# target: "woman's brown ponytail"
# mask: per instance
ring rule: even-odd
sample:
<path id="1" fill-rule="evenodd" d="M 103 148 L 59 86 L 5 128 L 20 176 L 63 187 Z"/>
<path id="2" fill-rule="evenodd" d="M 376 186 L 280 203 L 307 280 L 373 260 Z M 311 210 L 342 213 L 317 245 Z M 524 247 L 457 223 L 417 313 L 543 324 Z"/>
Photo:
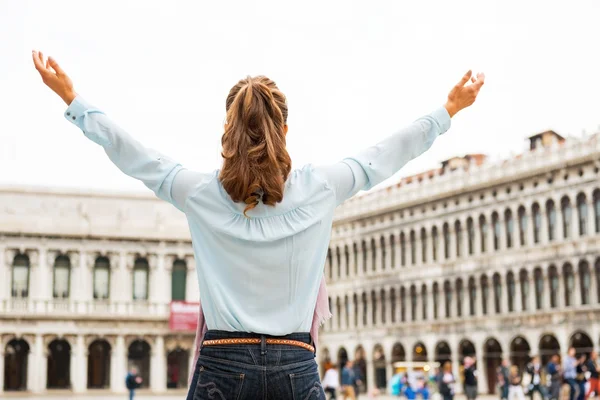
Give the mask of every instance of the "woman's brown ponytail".
<path id="1" fill-rule="evenodd" d="M 273 206 L 282 200 L 285 183 L 291 169 L 291 159 L 286 149 L 285 130 L 288 112 L 285 96 L 279 90 L 273 81 L 263 76 L 240 80 L 230 91 L 226 101 L 227 122 L 222 140 L 222 154 L 224 161 L 219 177 L 224 188 L 235 203 L 244 201 L 247 205 L 244 211 L 244 216 L 261 201 L 265 204 Z"/>

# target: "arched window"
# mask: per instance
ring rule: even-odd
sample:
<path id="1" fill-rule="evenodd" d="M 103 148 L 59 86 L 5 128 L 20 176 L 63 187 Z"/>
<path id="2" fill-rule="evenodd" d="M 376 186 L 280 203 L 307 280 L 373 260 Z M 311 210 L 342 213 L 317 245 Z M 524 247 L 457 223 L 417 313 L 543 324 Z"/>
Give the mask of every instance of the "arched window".
<path id="1" fill-rule="evenodd" d="M 415 321 L 417 317 L 417 294 L 415 285 L 410 286 L 411 307 L 411 321 Z"/>
<path id="2" fill-rule="evenodd" d="M 461 222 L 457 220 L 455 223 L 455 227 L 456 247 L 456 256 L 458 257 L 462 256 L 461 247 L 462 249 L 462 229 Z"/>
<path id="3" fill-rule="evenodd" d="M 350 276 L 350 254 L 348 245 L 345 245 L 344 248 L 345 268 L 345 274 L 346 276 Z"/>
<path id="4" fill-rule="evenodd" d="M 420 235 L 421 243 L 422 262 L 425 263 L 427 262 L 427 242 L 426 229 L 422 227 Z"/>
<path id="5" fill-rule="evenodd" d="M 372 271 L 376 271 L 377 259 L 377 252 L 376 243 L 374 238 L 372 238 L 371 241 L 371 265 Z M 339 272 L 339 261 L 338 263 L 338 274 Z M 339 260 L 339 250 L 338 252 L 338 262 Z"/>
<path id="6" fill-rule="evenodd" d="M 462 312 L 464 300 L 464 293 L 463 282 L 461 278 L 457 278 L 455 285 L 456 297 L 457 315 L 458 317 L 462 317 Z"/>
<path id="7" fill-rule="evenodd" d="M 375 326 L 377 321 L 377 300 L 378 302 L 377 296 L 375 291 L 373 290 L 371 293 L 371 309 L 372 325 Z"/>
<path id="8" fill-rule="evenodd" d="M 434 282 L 432 287 L 433 307 L 433 317 L 434 319 L 438 319 L 439 315 L 439 286 L 437 282 Z"/>
<path id="9" fill-rule="evenodd" d="M 54 268 L 53 281 L 53 298 L 69 298 L 70 274 L 70 258 L 64 255 L 59 255 L 55 260 Z"/>
<path id="10" fill-rule="evenodd" d="M 391 323 L 395 323 L 397 319 L 396 316 L 396 312 L 397 306 L 396 301 L 397 301 L 395 288 L 392 288 L 390 292 L 390 296 L 391 316 Z"/>
<path id="11" fill-rule="evenodd" d="M 29 257 L 24 254 L 18 254 L 13 258 L 12 275 L 11 296 L 14 298 L 27 298 L 29 290 L 29 278 L 30 264 Z"/>
<path id="12" fill-rule="evenodd" d="M 556 267 L 552 265 L 549 268 L 548 275 L 550 286 L 550 302 L 551 308 L 556 308 L 558 304 L 558 297 L 559 283 L 558 272 Z"/>
<path id="13" fill-rule="evenodd" d="M 526 209 L 522 206 L 518 208 L 519 230 L 520 245 L 523 246 L 526 244 L 527 228 L 527 216 L 525 210 Z"/>
<path id="14" fill-rule="evenodd" d="M 512 272 L 508 272 L 506 279 L 507 288 L 508 294 L 508 309 L 509 313 L 514 311 L 514 301 L 516 289 L 515 284 L 514 274 Z"/>
<path id="15" fill-rule="evenodd" d="M 548 224 L 548 237 L 549 241 L 553 241 L 555 239 L 556 225 L 556 212 L 555 208 L 554 203 L 552 200 L 548 200 L 546 204 L 546 212 Z"/>
<path id="16" fill-rule="evenodd" d="M 519 274 L 519 278 L 521 290 L 521 299 L 519 299 L 521 303 L 521 310 L 528 311 L 528 307 L 529 285 L 529 279 L 528 274 L 526 270 L 522 269 Z"/>
<path id="17" fill-rule="evenodd" d="M 404 266 L 406 265 L 406 241 L 404 232 L 401 232 L 400 237 L 400 243 L 401 261 L 401 265 Z"/>
<path id="18" fill-rule="evenodd" d="M 401 316 L 401 322 L 405 322 L 406 320 L 406 291 L 404 286 L 403 285 L 400 289 L 400 296 Z"/>
<path id="19" fill-rule="evenodd" d="M 381 262 L 382 270 L 385 270 L 386 268 L 386 256 L 387 254 L 386 243 L 385 239 L 382 235 L 380 238 L 381 254 Z"/>
<path id="20" fill-rule="evenodd" d="M 133 273 L 133 300 L 148 300 L 148 291 L 149 269 L 148 261 L 144 258 L 137 258 L 134 264 Z"/>
<path id="21" fill-rule="evenodd" d="M 514 225 L 512 215 L 512 211 L 508 208 L 505 212 L 504 216 L 505 220 L 506 238 L 506 247 L 510 249 L 513 245 L 514 229 Z"/>
<path id="22" fill-rule="evenodd" d="M 571 265 L 567 263 L 563 267 L 563 273 L 565 289 L 565 306 L 569 306 L 573 305 L 573 294 L 575 285 L 574 278 L 573 269 Z"/>
<path id="23" fill-rule="evenodd" d="M 368 306 L 367 295 L 364 291 L 362 294 L 362 320 L 362 325 L 363 327 L 367 326 L 368 321 L 367 316 L 368 318 Z"/>
<path id="24" fill-rule="evenodd" d="M 360 305 L 359 304 L 358 295 L 355 293 L 353 296 L 353 301 L 354 321 L 354 326 L 357 327 L 359 326 L 359 309 Z"/>
<path id="25" fill-rule="evenodd" d="M 487 237 L 488 233 L 487 224 L 485 216 L 481 215 L 479 218 L 479 222 L 481 241 L 480 246 L 482 254 L 486 252 Z"/>
<path id="26" fill-rule="evenodd" d="M 362 248 L 362 261 L 363 273 L 366 273 L 367 271 L 367 262 L 368 258 L 367 251 L 367 245 L 365 240 L 362 240 L 362 244 L 361 242 Z"/>
<path id="27" fill-rule="evenodd" d="M 410 233 L 410 237 L 411 257 L 411 264 L 414 265 L 416 264 L 416 235 L 414 230 L 411 230 Z"/>
<path id="28" fill-rule="evenodd" d="M 171 281 L 172 280 L 171 290 L 172 288 L 172 301 L 186 301 L 186 290 L 187 270 L 187 266 L 185 260 L 178 259 L 173 262 Z"/>
<path id="29" fill-rule="evenodd" d="M 341 278 L 341 257 L 340 248 L 336 245 L 335 252 L 336 270 L 335 274 L 338 280 L 339 279 Z M 375 268 L 375 259 L 374 257 L 373 267 L 372 265 L 373 271 Z M 375 255 L 375 246 L 373 246 L 373 251 Z"/>
<path id="30" fill-rule="evenodd" d="M 395 235 L 392 234 L 390 237 L 390 253 L 391 264 L 390 268 L 393 269 L 397 266 L 396 261 L 396 239 Z"/>
<path id="31" fill-rule="evenodd" d="M 494 295 L 494 299 L 495 311 L 498 315 L 501 311 L 502 289 L 501 284 L 501 280 L 500 276 L 497 272 L 493 277 Z"/>
<path id="32" fill-rule="evenodd" d="M 544 279 L 543 274 L 541 268 L 537 267 L 534 271 L 535 286 L 536 304 L 536 309 L 538 310 L 542 309 L 543 305 L 544 287 Z"/>
<path id="33" fill-rule="evenodd" d="M 467 220 L 467 224 L 468 246 L 468 252 L 470 256 L 474 253 L 475 243 L 475 232 L 473 220 L 470 216 Z"/>
<path id="34" fill-rule="evenodd" d="M 328 276 L 330 280 L 333 278 L 333 261 L 331 248 L 329 248 L 327 254 L 327 262 Z M 363 243 L 364 245 L 364 240 Z"/>
<path id="35" fill-rule="evenodd" d="M 565 239 L 570 237 L 571 226 L 572 222 L 572 209 L 571 204 L 569 198 L 565 196 L 561 201 L 561 209 L 563 220 L 563 236 Z"/>
<path id="36" fill-rule="evenodd" d="M 443 226 L 444 244 L 444 256 L 447 260 L 450 256 L 450 236 L 449 227 L 447 223 L 446 222 Z"/>
<path id="37" fill-rule="evenodd" d="M 439 245 L 439 240 L 438 231 L 436 226 L 435 225 L 432 229 L 432 255 L 433 261 L 437 261 L 437 257 Z"/>
<path id="38" fill-rule="evenodd" d="M 386 319 L 386 306 L 387 302 L 385 290 L 383 289 L 382 288 L 380 292 L 381 310 L 381 323 L 384 324 L 387 322 Z"/>
<path id="39" fill-rule="evenodd" d="M 93 295 L 94 299 L 99 300 L 105 300 L 109 298 L 110 288 L 110 263 L 108 257 L 98 257 L 95 261 L 94 267 L 93 282 Z"/>
<path id="40" fill-rule="evenodd" d="M 539 204 L 535 203 L 534 203 L 532 207 L 533 229 L 534 227 L 534 243 L 537 243 L 536 244 L 540 242 L 541 234 L 541 228 L 542 218 Z"/>
<path id="41" fill-rule="evenodd" d="M 596 233 L 600 233 L 600 190 L 596 189 L 593 194 L 594 209 L 595 225 L 595 231 Z"/>
<path id="42" fill-rule="evenodd" d="M 581 300 L 581 304 L 585 305 L 590 304 L 590 288 L 591 284 L 590 269 L 588 263 L 585 261 L 581 261 L 579 264 L 579 269 L 578 273 L 580 282 Z"/>
<path id="43" fill-rule="evenodd" d="M 449 281 L 445 281 L 444 286 L 445 307 L 445 317 L 450 319 L 451 315 L 451 310 L 452 294 L 452 290 L 451 285 Z"/>
<path id="44" fill-rule="evenodd" d="M 488 310 L 489 290 L 489 285 L 488 278 L 486 275 L 482 275 L 481 279 L 480 280 L 481 290 L 482 312 L 485 316 L 486 315 L 488 314 Z"/>
<path id="45" fill-rule="evenodd" d="M 470 276 L 468 284 L 469 298 L 469 315 L 473 316 L 476 315 L 476 289 L 475 280 L 472 276 L 471 278 Z"/>
<path id="46" fill-rule="evenodd" d="M 495 211 L 492 215 L 493 237 L 494 246 L 494 250 L 499 250 L 500 246 L 500 239 L 501 231 L 500 222 L 498 214 Z"/>
<path id="47" fill-rule="evenodd" d="M 428 293 L 426 284 L 423 284 L 421 287 L 422 308 L 422 316 L 423 320 L 427 320 L 428 317 L 427 313 L 428 301 Z"/>
<path id="48" fill-rule="evenodd" d="M 577 196 L 577 207 L 578 215 L 579 235 L 581 236 L 587 234 L 587 220 L 588 218 L 587 203 L 585 194 L 581 193 Z"/>
<path id="49" fill-rule="evenodd" d="M 353 243 L 353 255 L 354 271 L 354 275 L 358 275 L 358 259 L 359 261 L 358 254 L 358 247 L 357 243 Z"/>

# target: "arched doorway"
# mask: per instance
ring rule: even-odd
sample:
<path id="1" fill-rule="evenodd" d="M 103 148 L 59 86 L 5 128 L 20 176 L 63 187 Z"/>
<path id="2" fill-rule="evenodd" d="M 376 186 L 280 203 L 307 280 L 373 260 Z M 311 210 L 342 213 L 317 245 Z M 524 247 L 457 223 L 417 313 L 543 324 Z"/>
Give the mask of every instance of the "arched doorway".
<path id="1" fill-rule="evenodd" d="M 493 338 L 489 338 L 484 345 L 484 360 L 486 372 L 486 378 L 488 386 L 488 394 L 495 394 L 498 383 L 498 378 L 497 371 L 502 361 L 502 348 L 498 341 Z"/>
<path id="2" fill-rule="evenodd" d="M 531 349 L 526 339 L 520 336 L 516 336 L 511 342 L 510 347 L 510 359 L 511 365 L 515 365 L 518 366 L 520 374 L 524 374 L 525 369 L 526 365 L 530 360 L 530 355 Z"/>
<path id="3" fill-rule="evenodd" d="M 47 372 L 47 389 L 66 389 L 70 388 L 70 366 L 71 350 L 70 345 L 65 339 L 55 339 L 49 344 L 48 349 Z"/>
<path id="4" fill-rule="evenodd" d="M 473 343 L 467 339 L 463 339 L 459 344 L 459 362 L 462 364 L 465 357 L 475 357 L 476 355 L 475 347 Z"/>
<path id="5" fill-rule="evenodd" d="M 435 348 L 435 361 L 442 365 L 447 361 L 451 361 L 452 357 L 451 351 L 450 347 L 448 343 L 444 341 L 440 341 L 442 342 L 438 342 Z"/>
<path id="6" fill-rule="evenodd" d="M 424 362 L 427 361 L 428 357 L 427 350 L 425 346 L 422 342 L 417 342 L 414 346 L 413 348 L 412 361 Z"/>
<path id="7" fill-rule="evenodd" d="M 560 346 L 558 340 L 554 336 L 550 334 L 546 334 L 540 339 L 539 346 L 539 352 L 542 364 L 545 365 L 547 364 L 553 355 L 559 355 L 559 357 L 561 353 Z"/>
<path id="8" fill-rule="evenodd" d="M 27 342 L 22 339 L 13 339 L 6 345 L 4 357 L 4 391 L 22 391 L 27 390 L 27 367 L 28 355 L 30 348 Z"/>
<path id="9" fill-rule="evenodd" d="M 374 348 L 373 355 L 373 363 L 375 375 L 375 386 L 379 389 L 385 389 L 387 386 L 386 365 L 386 361 L 384 352 L 383 348 L 380 344 L 376 344 Z"/>
<path id="10" fill-rule="evenodd" d="M 354 364 L 354 368 L 355 372 L 362 382 L 362 384 L 359 388 L 359 392 L 364 393 L 366 392 L 367 384 L 367 378 L 366 355 L 363 347 L 360 344 L 355 351 Z"/>
<path id="11" fill-rule="evenodd" d="M 136 367 L 138 374 L 142 379 L 141 388 L 148 388 L 150 380 L 150 345 L 144 340 L 134 340 L 130 345 L 128 351 L 128 368 Z"/>
<path id="12" fill-rule="evenodd" d="M 392 350 L 392 363 L 398 362 L 402 362 L 406 361 L 406 355 L 405 350 L 402 344 L 397 342 L 393 345 Z"/>
<path id="13" fill-rule="evenodd" d="M 93 389 L 105 389 L 110 387 L 110 368 L 111 346 L 106 340 L 100 339 L 92 342 L 88 348 L 88 370 L 87 387 Z"/>
<path id="14" fill-rule="evenodd" d="M 189 351 L 178 347 L 167 354 L 167 388 L 172 389 L 183 388 L 187 388 L 188 374 Z"/>
<path id="15" fill-rule="evenodd" d="M 594 348 L 593 343 L 590 337 L 584 332 L 578 331 L 573 334 L 570 339 L 570 347 L 574 347 L 577 355 L 585 354 L 587 357 L 592 352 Z"/>

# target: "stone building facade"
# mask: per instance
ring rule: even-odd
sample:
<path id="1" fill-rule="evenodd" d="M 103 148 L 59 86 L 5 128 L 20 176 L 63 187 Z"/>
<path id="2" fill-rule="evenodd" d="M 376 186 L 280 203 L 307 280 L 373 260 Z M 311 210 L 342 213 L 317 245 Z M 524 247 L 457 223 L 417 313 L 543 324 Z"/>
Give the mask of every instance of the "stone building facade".
<path id="1" fill-rule="evenodd" d="M 324 327 L 319 358 L 341 364 L 348 358 L 358 360 L 369 386 L 383 386 L 392 373 L 392 363 L 398 361 L 451 361 L 457 375 L 463 356 L 476 356 L 480 373 L 479 391 L 493 393 L 496 385 L 496 369 L 503 357 L 521 366 L 533 355 L 540 354 L 544 362 L 554 353 L 564 354 L 571 344 L 583 353 L 597 347 L 600 339 L 600 142 L 598 135 L 566 140 L 551 130 L 531 137 L 529 149 L 519 156 L 499 163 L 487 162 L 482 154 L 450 159 L 438 169 L 404 179 L 397 185 L 349 200 L 337 212 L 325 271 L 328 282 L 333 319 Z"/>
<path id="2" fill-rule="evenodd" d="M 384 385 L 395 361 L 451 360 L 457 373 L 462 356 L 476 355 L 481 373 L 480 392 L 492 392 L 495 385 L 495 368 L 503 357 L 521 365 L 534 353 L 545 358 L 574 344 L 580 351 L 590 351 L 600 341 L 600 137 L 566 140 L 552 131 L 531 137 L 530 150 L 517 157 L 494 164 L 478 154 L 447 160 L 440 168 L 401 180 L 399 184 L 353 198 L 337 209 L 325 271 L 334 318 L 323 327 L 317 358 L 339 363 L 348 358 L 359 360 L 368 386 Z M 198 301 L 199 295 L 193 255 L 186 220 L 175 208 L 150 196 L 22 186 L 0 186 L 0 391 L 123 392 L 126 370 L 137 365 L 148 391 L 185 390 L 194 334 L 169 331 L 169 305 L 172 300 Z"/>

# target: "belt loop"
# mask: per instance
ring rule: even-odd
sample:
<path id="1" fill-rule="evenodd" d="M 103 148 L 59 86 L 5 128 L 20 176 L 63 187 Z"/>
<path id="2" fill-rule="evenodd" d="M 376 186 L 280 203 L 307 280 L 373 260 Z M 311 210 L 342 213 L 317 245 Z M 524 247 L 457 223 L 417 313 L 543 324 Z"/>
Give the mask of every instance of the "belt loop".
<path id="1" fill-rule="evenodd" d="M 267 353 L 266 346 L 266 339 L 265 335 L 261 335 L 261 355 L 263 355 L 263 356 Z"/>

